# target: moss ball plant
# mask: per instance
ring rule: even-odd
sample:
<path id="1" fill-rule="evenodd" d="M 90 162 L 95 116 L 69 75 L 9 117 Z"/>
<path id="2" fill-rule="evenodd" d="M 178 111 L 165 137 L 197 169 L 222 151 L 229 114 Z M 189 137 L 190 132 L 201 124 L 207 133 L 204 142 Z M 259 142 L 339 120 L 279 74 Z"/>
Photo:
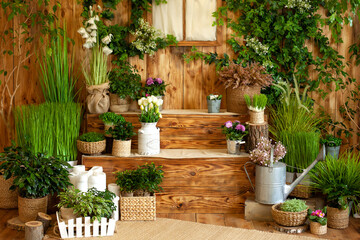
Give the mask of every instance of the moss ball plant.
<path id="1" fill-rule="evenodd" d="M 87 132 L 89 133 L 82 134 L 79 138 L 80 141 L 87 142 L 98 142 L 104 140 L 105 138 L 103 134 L 95 132 Z"/>
<path id="2" fill-rule="evenodd" d="M 300 212 L 306 210 L 308 207 L 305 201 L 298 199 L 294 198 L 296 199 L 287 200 L 282 204 L 280 208 L 282 211 L 289 212 Z"/>

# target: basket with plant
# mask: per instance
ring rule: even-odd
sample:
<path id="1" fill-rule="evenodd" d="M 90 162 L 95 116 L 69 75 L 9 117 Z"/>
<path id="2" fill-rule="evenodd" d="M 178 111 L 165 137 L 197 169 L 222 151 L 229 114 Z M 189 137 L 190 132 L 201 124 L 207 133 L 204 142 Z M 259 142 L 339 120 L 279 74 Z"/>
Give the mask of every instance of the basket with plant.
<path id="1" fill-rule="evenodd" d="M 100 115 L 99 118 L 104 124 L 104 129 L 106 138 L 107 137 L 111 137 L 111 134 L 106 134 L 106 132 L 108 129 L 116 124 L 121 121 L 125 121 L 125 119 L 122 115 L 111 112 L 107 112 Z"/>
<path id="2" fill-rule="evenodd" d="M 257 94 L 253 95 L 252 100 L 251 97 L 249 95 L 245 94 L 244 97 L 246 103 L 249 111 L 250 118 L 249 123 L 256 124 L 260 124 L 264 123 L 264 111 L 267 103 L 267 99 L 266 95 L 262 94 Z"/>
<path id="3" fill-rule="evenodd" d="M 251 97 L 255 94 L 260 94 L 261 88 L 269 86 L 272 84 L 273 79 L 271 75 L 267 73 L 266 68 L 258 63 L 252 63 L 244 65 L 242 64 L 237 64 L 232 62 L 229 66 L 223 67 L 219 73 L 219 81 L 222 82 L 227 90 L 226 100 L 227 102 L 227 107 L 229 112 L 246 113 L 247 109 L 246 103 L 244 99 L 244 94 L 246 93 Z"/>
<path id="4" fill-rule="evenodd" d="M 310 209 L 308 209 L 308 218 L 310 221 L 310 230 L 312 234 L 321 235 L 326 234 L 327 232 L 327 219 L 325 216 L 326 212 L 326 208 L 325 206 L 323 210 L 320 209 L 313 211 Z"/>
<path id="5" fill-rule="evenodd" d="M 211 94 L 207 96 L 207 99 L 208 113 L 219 113 L 220 111 L 221 101 L 223 96 L 221 95 L 215 94 Z"/>
<path id="6" fill-rule="evenodd" d="M 327 155 L 331 155 L 334 158 L 338 159 L 340 150 L 340 147 L 342 143 L 342 139 L 329 134 L 327 134 L 324 138 L 320 140 L 321 145 L 322 144 L 325 144 L 326 149 L 326 153 Z"/>
<path id="7" fill-rule="evenodd" d="M 95 132 L 89 132 L 81 135 L 77 141 L 77 147 L 80 152 L 84 154 L 86 154 L 93 155 L 102 153 L 106 148 L 106 142 L 105 137 L 103 134 Z"/>
<path id="8" fill-rule="evenodd" d="M 128 122 L 124 120 L 125 121 L 120 121 L 115 125 L 109 128 L 107 132 L 109 134 L 111 134 L 114 140 L 113 142 L 112 153 L 113 156 L 124 157 L 129 156 L 131 153 L 131 138 L 135 135 L 133 128 L 132 123 Z"/>
<path id="9" fill-rule="evenodd" d="M 241 124 L 240 121 L 236 121 L 232 122 L 233 121 L 227 121 L 222 127 L 221 125 L 222 133 L 226 135 L 228 153 L 231 154 L 240 154 L 240 146 L 246 142 L 244 140 L 243 142 L 243 138 L 248 134 L 247 128 L 246 130 L 246 125 Z"/>
<path id="10" fill-rule="evenodd" d="M 283 203 L 276 204 L 272 206 L 272 216 L 274 221 L 278 224 L 284 226 L 299 226 L 305 224 L 307 217 L 308 206 L 307 206 L 305 201 L 297 199 L 290 199 L 292 200 L 287 200 Z"/>

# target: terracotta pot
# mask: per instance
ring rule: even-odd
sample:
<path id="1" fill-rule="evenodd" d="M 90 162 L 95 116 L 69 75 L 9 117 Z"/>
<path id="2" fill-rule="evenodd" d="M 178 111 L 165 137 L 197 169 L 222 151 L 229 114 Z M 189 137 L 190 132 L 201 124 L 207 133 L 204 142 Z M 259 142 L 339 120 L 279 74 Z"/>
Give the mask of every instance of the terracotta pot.
<path id="1" fill-rule="evenodd" d="M 42 198 L 33 199 L 27 198 L 23 198 L 19 196 L 18 199 L 18 205 L 19 219 L 23 222 L 25 223 L 29 221 L 35 221 L 38 213 L 39 212 L 47 213 L 48 196 L 46 196 Z"/>
<path id="2" fill-rule="evenodd" d="M 18 207 L 18 192 L 16 189 L 15 191 L 9 190 L 13 182 L 14 178 L 14 177 L 9 178 L 11 179 L 5 180 L 3 176 L 4 175 L 0 175 L 0 208 L 3 209 L 13 209 Z"/>
<path id="3" fill-rule="evenodd" d="M 234 89 L 230 87 L 226 89 L 226 96 L 227 110 L 228 112 L 232 112 L 246 114 L 248 110 L 244 97 L 245 94 L 249 95 L 251 98 L 256 94 L 260 94 L 261 88 L 259 87 L 251 87 L 243 89 L 238 88 Z"/>
<path id="4" fill-rule="evenodd" d="M 131 152 L 131 140 L 124 141 L 120 140 L 115 140 L 114 138 L 113 142 L 112 155 L 114 156 L 121 157 L 125 157 L 130 156 Z"/>
<path id="5" fill-rule="evenodd" d="M 310 225 L 310 230 L 312 234 L 321 235 L 326 234 L 327 232 L 327 225 L 321 225 L 321 224 L 317 222 L 312 222 L 311 220 Z"/>
<path id="6" fill-rule="evenodd" d="M 349 223 L 349 208 L 348 208 L 344 210 L 340 210 L 336 208 L 333 208 L 328 206 L 327 209 L 327 214 L 328 222 L 327 220 L 328 225 L 330 228 L 339 229 L 344 229 L 348 227 Z"/>

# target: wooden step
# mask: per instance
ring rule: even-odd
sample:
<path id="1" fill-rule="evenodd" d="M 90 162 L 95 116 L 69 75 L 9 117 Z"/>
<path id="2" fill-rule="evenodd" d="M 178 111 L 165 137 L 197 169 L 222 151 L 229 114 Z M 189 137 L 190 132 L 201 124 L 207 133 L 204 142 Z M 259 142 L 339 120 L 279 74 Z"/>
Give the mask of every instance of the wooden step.
<path id="1" fill-rule="evenodd" d="M 248 121 L 248 115 L 241 115 L 237 113 L 224 112 L 216 113 L 207 113 L 207 110 L 200 110 L 179 109 L 177 110 L 163 110 L 162 113 L 163 118 L 160 119 L 157 125 L 160 129 L 160 145 L 162 149 L 208 149 L 213 148 L 218 149 L 222 149 L 226 148 L 226 142 L 225 137 L 221 132 L 220 127 L 227 121 L 233 121 L 238 120 L 243 123 Z M 104 132 L 104 126 L 98 114 L 88 114 L 85 116 L 86 120 L 86 131 Z M 121 113 L 125 118 L 125 119 L 133 124 L 136 132 L 141 127 L 138 118 L 140 112 L 127 112 Z M 137 150 L 137 136 L 134 136 L 132 143 L 132 148 Z"/>
<path id="2" fill-rule="evenodd" d="M 115 182 L 113 173 L 117 171 L 122 171 L 126 169 L 134 169 L 139 165 L 153 162 L 157 165 L 162 165 L 164 172 L 164 179 L 162 185 L 164 191 L 157 195 L 157 211 L 160 213 L 243 213 L 245 200 L 248 195 L 251 187 L 243 168 L 244 163 L 249 160 L 248 154 L 244 153 L 241 155 L 232 155 L 226 154 L 226 150 L 214 149 L 201 150 L 187 149 L 164 149 L 159 156 L 139 156 L 134 154 L 130 157 L 119 158 L 108 155 L 94 156 L 82 155 L 82 162 L 88 169 L 94 166 L 102 166 L 107 175 L 107 183 Z M 251 166 L 248 171 L 253 179 L 253 169 Z"/>

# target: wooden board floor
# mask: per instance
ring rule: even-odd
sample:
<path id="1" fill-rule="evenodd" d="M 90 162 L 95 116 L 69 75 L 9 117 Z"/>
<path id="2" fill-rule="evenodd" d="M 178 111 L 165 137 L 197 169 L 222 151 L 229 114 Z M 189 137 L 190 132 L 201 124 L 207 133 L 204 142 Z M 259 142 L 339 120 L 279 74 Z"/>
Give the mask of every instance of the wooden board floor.
<path id="1" fill-rule="evenodd" d="M 205 214 L 187 213 L 183 214 L 173 213 L 169 213 L 165 214 L 156 214 L 160 218 L 169 218 L 197 222 L 201 223 L 235 227 L 239 228 L 254 229 L 263 231 L 274 232 L 278 232 L 272 228 L 272 224 L 268 222 L 264 222 L 246 221 L 243 214 Z M 350 224 L 348 228 L 344 230 L 337 230 L 328 228 L 328 234 L 321 236 L 317 236 L 320 238 L 332 239 L 337 240 L 360 240 L 360 219 L 356 219 L 351 217 L 350 220 Z M 24 239 L 24 232 L 13 230 L 6 227 L 6 221 L 16 216 L 17 216 L 17 210 L 4 210 L 0 209 L 0 240 L 17 240 Z M 306 236 L 317 237 L 307 232 L 298 235 Z M 53 238 L 48 238 L 45 240 L 56 240 Z"/>

